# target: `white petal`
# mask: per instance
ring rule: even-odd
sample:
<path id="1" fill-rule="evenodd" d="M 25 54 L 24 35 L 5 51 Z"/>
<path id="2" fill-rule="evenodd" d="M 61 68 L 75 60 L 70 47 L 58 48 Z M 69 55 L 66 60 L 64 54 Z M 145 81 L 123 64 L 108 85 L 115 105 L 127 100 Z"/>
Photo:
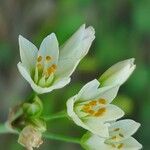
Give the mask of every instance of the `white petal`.
<path id="1" fill-rule="evenodd" d="M 109 126 L 110 136 L 113 136 L 120 137 L 118 136 L 120 133 L 121 137 L 119 138 L 114 139 L 118 141 L 119 141 L 123 139 L 123 138 L 127 138 L 131 136 L 137 131 L 140 126 L 140 123 L 135 122 L 134 120 L 128 119 L 123 119 L 125 120 L 121 120 L 111 124 L 110 128 Z M 118 129 L 116 132 L 115 129 Z"/>
<path id="2" fill-rule="evenodd" d="M 58 63 L 57 69 L 55 75 L 58 77 L 62 77 L 60 78 L 66 77 L 70 77 L 72 73 L 73 73 L 80 61 L 81 60 L 73 59 L 69 58 L 71 59 L 61 59 L 61 57 Z"/>
<path id="3" fill-rule="evenodd" d="M 76 95 L 74 96 L 69 99 L 68 100 L 66 104 L 67 106 L 67 113 L 70 118 L 79 126 L 80 126 L 85 129 L 89 130 L 89 129 L 82 121 L 74 111 L 74 105 L 77 99 L 77 96 Z"/>
<path id="4" fill-rule="evenodd" d="M 117 95 L 119 88 L 119 86 L 105 86 L 107 87 L 102 87 L 97 90 L 97 97 L 95 98 L 99 99 L 102 98 L 100 99 L 105 99 L 106 100 L 106 104 L 113 102 L 112 101 Z"/>
<path id="5" fill-rule="evenodd" d="M 126 139 L 115 144 L 119 145 L 119 143 L 124 145 L 123 146 L 121 150 L 138 150 L 142 149 L 142 145 L 135 139 L 132 137 L 130 137 Z"/>
<path id="6" fill-rule="evenodd" d="M 42 61 L 45 62 L 46 56 L 50 56 L 51 58 L 51 59 L 48 63 L 48 65 L 53 64 L 57 64 L 59 55 L 59 48 L 57 39 L 55 34 L 53 33 L 49 35 L 45 38 L 44 39 L 41 44 L 40 47 L 39 51 L 38 56 L 42 56 Z"/>
<path id="7" fill-rule="evenodd" d="M 36 46 L 26 39 L 20 35 L 19 38 L 19 44 L 20 54 L 21 60 L 24 66 L 30 71 L 32 71 L 35 67 L 37 56 L 38 50 Z"/>
<path id="8" fill-rule="evenodd" d="M 83 147 L 84 148 L 87 150 L 115 150 L 112 148 L 113 147 L 104 143 L 105 141 L 105 139 L 98 136 L 90 133 L 88 132 L 82 137 L 81 142 L 81 144 Z"/>
<path id="9" fill-rule="evenodd" d="M 103 86 L 112 85 L 119 85 L 117 84 L 121 85 L 127 80 L 134 70 L 136 66 L 135 64 L 134 66 L 134 58 L 130 58 L 132 59 L 128 59 L 117 63 L 104 72 L 104 75 L 103 73 L 99 80 L 100 82 Z"/>
<path id="10" fill-rule="evenodd" d="M 99 136 L 103 138 L 108 138 L 109 137 L 109 133 L 108 129 L 109 125 L 108 123 L 105 123 L 95 119 L 94 121 L 90 120 L 89 120 L 86 122 L 83 123 L 87 124 L 85 125 L 89 127 L 89 131 L 90 131 L 94 134 Z"/>
<path id="11" fill-rule="evenodd" d="M 122 117 L 124 115 L 124 111 L 122 110 L 118 107 L 112 104 L 110 104 L 105 107 L 105 112 L 99 116 L 95 117 L 96 116 L 92 116 L 86 117 L 85 123 L 87 124 L 91 124 L 93 123 L 93 125 L 95 121 L 100 123 L 104 122 L 103 123 L 110 121 L 113 121 L 118 119 Z M 91 121 L 92 123 L 90 123 Z"/>
<path id="12" fill-rule="evenodd" d="M 40 94 L 47 93 L 53 91 L 54 89 L 58 89 L 63 87 L 69 83 L 70 82 L 70 78 L 58 79 L 54 81 L 53 85 L 52 85 L 49 87 L 43 88 L 35 84 L 31 77 L 30 76 L 29 72 L 27 70 L 23 65 L 22 63 L 18 63 L 18 68 L 23 77 L 29 82 L 34 91 Z"/>
<path id="13" fill-rule="evenodd" d="M 60 51 L 60 57 L 58 63 L 58 70 L 57 75 L 59 76 L 63 75 L 64 71 L 64 69 L 68 71 L 64 74 L 67 76 L 70 76 L 75 69 L 78 64 L 82 58 L 86 55 L 95 37 L 95 32 L 93 28 L 91 27 L 85 28 L 85 25 L 82 25 L 76 33 L 63 45 Z M 68 64 L 69 63 L 71 64 Z"/>
<path id="14" fill-rule="evenodd" d="M 98 93 L 98 88 L 100 84 L 98 80 L 96 79 L 93 80 L 89 82 L 85 85 L 84 85 L 80 91 L 79 91 L 78 95 L 78 99 L 81 101 L 85 101 L 90 100 L 96 97 Z"/>

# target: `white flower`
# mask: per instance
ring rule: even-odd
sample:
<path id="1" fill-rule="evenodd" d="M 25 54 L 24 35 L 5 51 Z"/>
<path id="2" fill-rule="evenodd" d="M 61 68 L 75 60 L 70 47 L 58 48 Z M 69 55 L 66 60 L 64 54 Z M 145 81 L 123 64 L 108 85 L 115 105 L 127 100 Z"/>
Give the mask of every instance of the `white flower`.
<path id="1" fill-rule="evenodd" d="M 127 80 L 134 70 L 136 66 L 134 63 L 134 58 L 130 58 L 132 59 L 126 59 L 128 60 L 121 61 L 115 64 L 103 73 L 99 80 L 102 85 L 102 86 L 113 85 L 119 85 L 117 84 L 121 85 Z"/>
<path id="2" fill-rule="evenodd" d="M 68 84 L 70 81 L 70 77 L 73 72 L 80 61 L 87 53 L 95 37 L 95 32 L 93 28 L 94 27 L 91 27 L 85 28 L 85 25 L 82 25 L 74 35 L 61 47 L 59 52 L 59 47 L 57 39 L 54 33 L 51 34 L 46 37 L 41 44 L 41 45 L 38 52 L 37 47 L 26 39 L 21 36 L 19 36 L 19 46 L 20 50 L 21 62 L 18 63 L 18 68 L 23 77 L 29 82 L 34 91 L 41 94 L 44 93 L 51 92 L 52 90 L 61 88 Z"/>
<path id="3" fill-rule="evenodd" d="M 110 137 L 106 139 L 107 138 L 102 138 L 98 136 L 88 132 L 88 133 L 84 135 L 81 141 L 83 147 L 88 150 L 138 150 L 142 148 L 142 145 L 136 140 L 132 137 L 131 137 L 137 130 L 140 126 L 140 124 L 134 121 L 129 119 L 125 119 L 125 120 L 118 121 L 114 123 L 113 122 L 109 128 L 109 131 Z"/>
<path id="4" fill-rule="evenodd" d="M 96 134 L 102 137 L 107 137 L 109 136 L 108 129 L 109 123 L 106 122 L 110 121 L 113 121 L 120 118 L 124 115 L 124 113 L 121 109 L 116 106 L 112 104 L 110 104 L 115 97 L 116 97 L 119 87 L 120 86 L 109 86 L 101 88 L 98 88 L 100 83 L 99 82 L 99 81 L 95 79 L 88 83 L 82 88 L 78 94 L 70 98 L 67 102 L 67 112 L 70 117 L 77 125 L 82 127 L 87 130 L 91 131 L 94 134 Z"/>

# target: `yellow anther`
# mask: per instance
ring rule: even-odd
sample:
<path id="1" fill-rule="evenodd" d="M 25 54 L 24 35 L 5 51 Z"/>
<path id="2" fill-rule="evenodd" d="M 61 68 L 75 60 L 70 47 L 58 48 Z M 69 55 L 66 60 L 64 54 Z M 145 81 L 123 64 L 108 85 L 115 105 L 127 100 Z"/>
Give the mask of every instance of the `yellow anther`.
<path id="1" fill-rule="evenodd" d="M 96 106 L 97 102 L 97 101 L 94 100 L 94 101 L 89 102 L 89 105 L 92 106 Z"/>
<path id="2" fill-rule="evenodd" d="M 119 144 L 117 148 L 120 149 L 125 145 L 122 143 L 120 144 Z"/>
<path id="3" fill-rule="evenodd" d="M 101 98 L 98 100 L 99 104 L 106 104 L 106 100 Z"/>
<path id="4" fill-rule="evenodd" d="M 114 131 L 119 131 L 121 129 L 119 128 L 115 128 Z"/>
<path id="5" fill-rule="evenodd" d="M 92 109 L 88 106 L 84 106 L 82 110 L 87 113 Z"/>
<path id="6" fill-rule="evenodd" d="M 102 116 L 106 111 L 106 108 L 101 108 L 93 115 L 96 117 Z"/>
<path id="7" fill-rule="evenodd" d="M 47 71 L 48 75 L 52 75 L 50 74 L 53 73 L 56 71 L 57 67 L 54 63 L 53 65 L 48 68 Z"/>
<path id="8" fill-rule="evenodd" d="M 46 60 L 49 61 L 53 58 L 49 56 L 46 56 Z"/>
<path id="9" fill-rule="evenodd" d="M 114 136 L 110 138 L 112 139 L 113 140 L 114 140 L 118 137 Z"/>
<path id="10" fill-rule="evenodd" d="M 40 62 L 42 61 L 42 56 L 38 56 L 37 61 Z"/>
<path id="11" fill-rule="evenodd" d="M 96 112 L 93 110 L 89 110 L 88 113 L 92 115 Z"/>
<path id="12" fill-rule="evenodd" d="M 119 136 L 123 138 L 125 136 L 123 134 L 119 133 Z"/>

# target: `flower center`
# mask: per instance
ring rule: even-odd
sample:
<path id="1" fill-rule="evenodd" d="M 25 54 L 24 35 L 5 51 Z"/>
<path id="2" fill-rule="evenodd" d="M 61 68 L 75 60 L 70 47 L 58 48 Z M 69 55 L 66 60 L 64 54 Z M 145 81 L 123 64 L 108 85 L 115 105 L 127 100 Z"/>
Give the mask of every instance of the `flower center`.
<path id="1" fill-rule="evenodd" d="M 82 108 L 82 111 L 86 113 L 88 113 L 88 115 L 96 117 L 103 116 L 106 111 L 106 108 L 105 107 L 101 107 L 101 106 L 106 104 L 106 100 L 101 98 L 97 100 L 93 100 L 88 103 L 84 104 Z"/>
<path id="2" fill-rule="evenodd" d="M 36 67 L 35 71 L 34 78 L 35 83 L 43 87 L 49 86 L 52 82 L 54 77 L 54 73 L 55 73 L 57 68 L 56 64 L 52 64 L 51 62 L 52 58 L 51 56 L 46 56 L 44 59 L 42 56 L 38 56 L 37 61 Z"/>

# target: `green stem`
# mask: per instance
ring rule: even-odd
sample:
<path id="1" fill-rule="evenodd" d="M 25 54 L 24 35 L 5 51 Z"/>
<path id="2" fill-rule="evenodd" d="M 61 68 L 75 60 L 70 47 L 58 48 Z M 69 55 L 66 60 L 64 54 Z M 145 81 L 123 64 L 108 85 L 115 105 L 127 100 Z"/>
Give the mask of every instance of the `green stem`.
<path id="1" fill-rule="evenodd" d="M 48 139 L 57 140 L 71 143 L 80 144 L 80 139 L 71 137 L 66 137 L 68 136 L 54 134 L 50 133 L 51 134 L 47 133 L 44 133 L 43 136 L 44 137 Z"/>
<path id="2" fill-rule="evenodd" d="M 80 139 L 66 136 L 62 135 L 55 134 L 49 133 L 44 133 L 43 136 L 44 137 L 48 139 L 55 140 L 57 140 L 71 143 L 80 144 Z M 0 124 L 0 134 L 13 133 L 4 125 L 6 124 Z M 16 134 L 18 133 L 14 133 L 12 134 Z"/>
<path id="3" fill-rule="evenodd" d="M 6 126 L 4 125 L 6 124 L 0 124 L 0 134 L 10 133 L 8 132 L 10 132 Z"/>
<path id="4" fill-rule="evenodd" d="M 46 120 L 44 121 L 50 121 L 55 119 L 66 118 L 68 117 L 67 113 L 64 111 L 60 112 L 56 114 L 47 116 L 42 117 Z"/>

